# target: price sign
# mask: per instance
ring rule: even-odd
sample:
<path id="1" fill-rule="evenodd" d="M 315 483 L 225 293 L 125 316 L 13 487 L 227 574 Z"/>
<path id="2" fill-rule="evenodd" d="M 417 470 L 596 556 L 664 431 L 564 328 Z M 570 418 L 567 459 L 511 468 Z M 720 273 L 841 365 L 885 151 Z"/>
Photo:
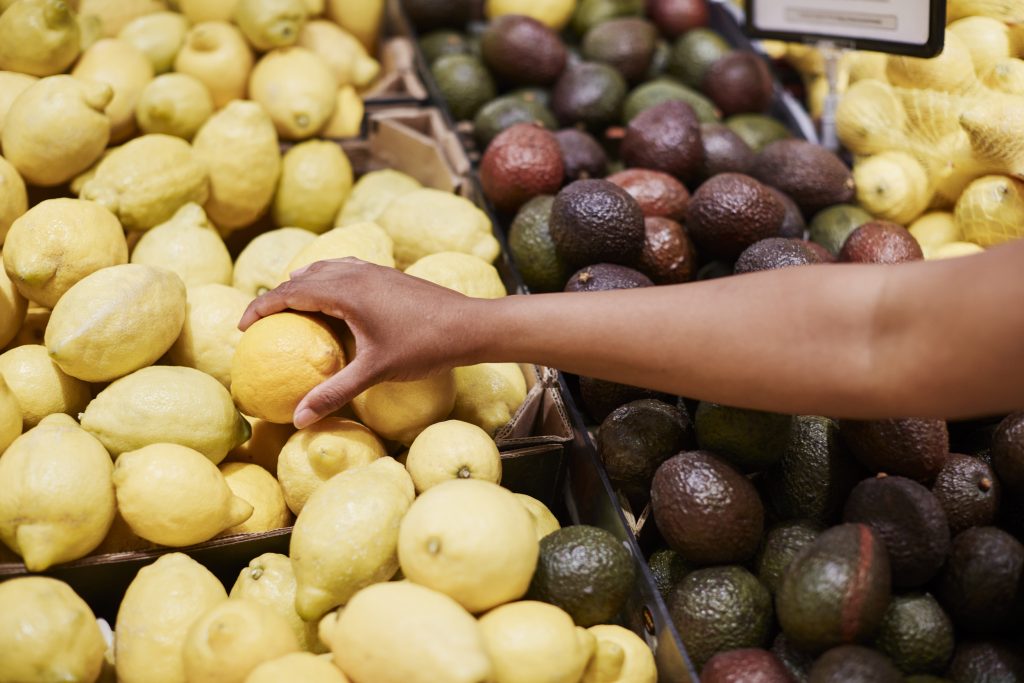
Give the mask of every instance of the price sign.
<path id="1" fill-rule="evenodd" d="M 828 41 L 838 46 L 921 57 L 931 57 L 941 52 L 944 42 L 946 0 L 746 0 L 746 32 L 754 37 L 796 42 L 815 42 Z"/>

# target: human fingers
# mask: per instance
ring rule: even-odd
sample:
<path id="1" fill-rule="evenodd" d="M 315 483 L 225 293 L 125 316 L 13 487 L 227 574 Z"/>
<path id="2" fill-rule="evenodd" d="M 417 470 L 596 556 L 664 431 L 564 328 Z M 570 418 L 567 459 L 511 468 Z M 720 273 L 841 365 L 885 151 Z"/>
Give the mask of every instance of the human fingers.
<path id="1" fill-rule="evenodd" d="M 293 423 L 299 430 L 306 427 L 329 415 L 347 404 L 356 396 L 371 386 L 378 375 L 371 362 L 366 360 L 369 354 L 365 353 L 356 357 L 346 367 L 314 388 L 300 401 L 293 415 Z"/>
<path id="2" fill-rule="evenodd" d="M 309 312 L 322 312 L 330 314 L 334 307 L 329 297 L 325 297 L 323 288 L 315 283 L 307 282 L 287 281 L 272 290 L 261 295 L 252 301 L 248 306 L 238 324 L 238 328 L 243 331 L 262 318 L 288 309 Z"/>

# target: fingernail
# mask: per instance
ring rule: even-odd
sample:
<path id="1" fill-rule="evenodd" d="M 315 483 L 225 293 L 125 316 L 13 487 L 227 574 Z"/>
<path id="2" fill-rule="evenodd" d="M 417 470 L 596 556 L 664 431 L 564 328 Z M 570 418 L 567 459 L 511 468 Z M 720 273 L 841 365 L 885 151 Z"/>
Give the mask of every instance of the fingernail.
<path id="1" fill-rule="evenodd" d="M 297 429 L 302 429 L 316 422 L 318 418 L 317 414 L 310 408 L 302 408 L 297 410 L 293 417 L 293 423 Z"/>

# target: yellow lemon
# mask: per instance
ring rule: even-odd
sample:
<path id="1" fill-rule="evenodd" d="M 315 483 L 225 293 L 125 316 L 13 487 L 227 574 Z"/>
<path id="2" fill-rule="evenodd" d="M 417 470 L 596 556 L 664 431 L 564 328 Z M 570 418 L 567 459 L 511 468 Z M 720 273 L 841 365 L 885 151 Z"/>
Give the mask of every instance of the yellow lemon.
<path id="1" fill-rule="evenodd" d="M 193 202 L 180 207 L 170 219 L 146 232 L 136 244 L 131 256 L 132 263 L 161 267 L 176 273 L 187 287 L 216 283 L 226 285 L 232 280 L 232 261 L 224 241 L 201 207 Z"/>
<path id="2" fill-rule="evenodd" d="M 946 28 L 960 39 L 971 55 L 971 60 L 978 77 L 984 76 L 999 60 L 1013 56 L 1014 52 L 1010 31 L 1006 24 L 993 18 L 984 16 L 972 16 L 957 20 L 949 24 Z"/>
<path id="3" fill-rule="evenodd" d="M 492 19 L 509 14 L 529 16 L 557 31 L 565 27 L 569 21 L 576 7 L 576 0 L 487 0 L 485 7 L 487 17 Z"/>
<path id="4" fill-rule="evenodd" d="M 136 264 L 124 264 L 100 270 L 82 279 L 68 290 L 53 309 L 45 334 L 45 342 L 50 355 L 67 374 L 91 382 L 109 381 L 151 364 L 165 353 L 179 335 L 184 321 L 186 305 L 186 290 L 180 278 L 170 271 Z"/>
<path id="5" fill-rule="evenodd" d="M 280 137 L 291 140 L 301 140 L 316 134 L 326 123 L 332 114 L 336 101 L 336 86 L 333 75 L 325 62 L 315 52 L 299 47 L 278 48 L 264 56 L 253 69 L 249 83 L 249 96 L 262 105 L 269 114 Z"/>
<path id="6" fill-rule="evenodd" d="M 26 300 L 8 276 L 4 269 L 0 269 L 0 349 L 12 341 L 19 333 L 26 319 L 28 305 Z"/>
<path id="7" fill-rule="evenodd" d="M 523 596 L 528 588 L 538 559 L 539 545 L 531 516 L 511 492 L 494 483 L 472 479 L 457 479 L 436 485 L 418 497 L 402 521 L 398 546 L 399 561 L 405 578 L 449 595 L 471 612 L 481 612 Z"/>
<path id="8" fill-rule="evenodd" d="M 253 508 L 253 515 L 243 523 L 225 530 L 221 535 L 264 532 L 287 527 L 292 523 L 292 516 L 286 504 L 281 486 L 271 474 L 258 465 L 246 463 L 224 463 L 219 467 L 231 491 L 238 497 L 248 502 Z"/>
<path id="9" fill-rule="evenodd" d="M 954 215 L 964 239 L 984 247 L 1004 243 L 1024 236 L 1024 181 L 1004 176 L 990 175 L 974 181 L 970 184 L 957 201 Z"/>
<path id="10" fill-rule="evenodd" d="M 329 18 L 357 38 L 368 51 L 373 51 L 377 49 L 380 38 L 385 8 L 385 0 L 328 0 L 326 4 L 327 13 Z"/>
<path id="11" fill-rule="evenodd" d="M 420 380 L 402 382 L 386 382 L 375 385 L 353 398 L 351 405 L 359 420 L 383 438 L 399 442 L 407 446 L 427 427 L 448 417 L 454 404 L 455 388 L 452 372 L 448 371 Z"/>
<path id="12" fill-rule="evenodd" d="M 186 140 L 191 140 L 199 129 L 213 113 L 213 100 L 205 85 L 193 76 L 182 73 L 161 74 L 146 85 L 141 92 L 136 108 L 136 116 L 139 127 L 144 134 L 159 133 L 180 137 Z"/>
<path id="13" fill-rule="evenodd" d="M 348 257 L 355 257 L 365 261 L 389 267 L 394 267 L 393 242 L 388 234 L 379 226 L 374 223 L 367 222 L 354 224 L 329 230 L 315 239 L 296 253 L 279 276 L 281 281 L 287 280 L 291 272 L 318 261 Z"/>
<path id="14" fill-rule="evenodd" d="M 233 19 L 253 47 L 260 51 L 266 51 L 289 46 L 296 42 L 300 31 L 306 20 L 306 7 L 303 0 L 240 0 L 236 4 Z"/>
<path id="15" fill-rule="evenodd" d="M 141 16 L 127 23 L 118 34 L 117 38 L 130 44 L 146 56 L 150 62 L 155 74 L 161 74 L 171 70 L 176 56 L 184 42 L 189 26 L 188 20 L 182 15 L 175 12 L 163 11 Z"/>
<path id="16" fill-rule="evenodd" d="M 984 248 L 979 245 L 973 243 L 961 241 L 954 241 L 939 246 L 931 250 L 927 257 L 931 259 L 939 259 L 952 258 L 971 255 L 984 252 Z"/>
<path id="17" fill-rule="evenodd" d="M 74 12 L 69 4 L 59 0 L 22 0 L 0 14 L 0 69 L 15 71 L 37 76 L 48 76 L 64 72 L 79 55 L 79 33 Z"/>
<path id="18" fill-rule="evenodd" d="M 492 436 L 508 423 L 525 400 L 527 392 L 526 380 L 518 364 L 510 363 L 486 363 L 470 366 L 458 367 L 453 370 L 456 390 L 455 404 L 449 417 L 476 425 Z"/>
<path id="19" fill-rule="evenodd" d="M 414 439 L 408 451 L 406 465 L 418 493 L 444 482 L 454 479 L 478 479 L 500 484 L 502 469 L 500 454 L 492 438 L 483 430 L 472 424 L 455 420 L 448 420 L 430 425 Z"/>
<path id="20" fill-rule="evenodd" d="M 30 75 L 11 71 L 4 71 L 0 70 L 0 131 L 2 131 L 4 122 L 8 112 L 12 104 L 23 91 L 33 84 L 38 81 L 38 78 Z"/>
<path id="21" fill-rule="evenodd" d="M 204 21 L 191 27 L 174 61 L 174 71 L 195 77 L 206 86 L 217 109 L 225 107 L 231 101 L 244 99 L 253 62 L 252 52 L 239 29 L 223 20 Z"/>
<path id="22" fill-rule="evenodd" d="M 364 102 L 352 86 L 342 86 L 337 93 L 334 111 L 320 132 L 320 137 L 333 139 L 355 137 L 360 134 L 365 111 Z"/>
<path id="23" fill-rule="evenodd" d="M 318 619 L 331 609 L 347 603 L 352 596 L 367 585 L 389 580 L 398 569 L 397 548 L 399 525 L 415 495 L 413 485 L 405 469 L 391 458 L 381 458 L 369 464 L 344 471 L 324 483 L 310 498 L 296 520 L 291 539 L 289 552 L 297 580 L 296 609 L 300 617 L 308 621 Z"/>
<path id="24" fill-rule="evenodd" d="M 50 315 L 50 309 L 34 306 L 30 306 L 24 315 L 24 319 L 14 338 L 10 340 L 6 348 L 9 349 L 28 344 L 42 345 L 44 341 L 44 334 Z M 5 273 L 0 269 L 0 282 L 10 282 Z M 10 285 L 2 284 L 5 288 L 9 287 L 10 291 L 17 292 L 12 283 Z"/>
<path id="25" fill-rule="evenodd" d="M 385 169 L 364 174 L 354 185 L 336 220 L 337 226 L 344 226 L 356 223 L 376 221 L 392 202 L 399 197 L 417 190 L 422 187 L 418 181 L 410 176 L 392 169 Z"/>
<path id="26" fill-rule="evenodd" d="M 10 390 L 5 380 L 0 374 L 0 455 L 4 452 L 16 438 L 22 434 L 23 424 L 21 409 L 14 394 Z"/>
<path id="27" fill-rule="evenodd" d="M 186 316 L 180 335 L 168 351 L 168 359 L 174 364 L 197 369 L 215 378 L 226 387 L 230 387 L 230 371 L 235 349 L 242 335 L 237 325 L 252 298 L 241 291 L 222 284 L 212 283 L 189 288 Z"/>
<path id="28" fill-rule="evenodd" d="M 904 152 L 888 151 L 860 160 L 854 167 L 853 174 L 856 187 L 858 203 L 874 216 L 905 225 L 910 223 L 922 214 L 928 206 L 932 196 L 926 170 L 914 157 Z"/>
<path id="29" fill-rule="evenodd" d="M 353 178 L 351 164 L 339 145 L 321 140 L 312 140 L 298 144 L 287 151 L 282 160 L 282 169 L 272 208 L 273 219 L 277 225 L 298 227 L 320 234 L 332 227 L 334 219 L 352 188 Z"/>
<path id="30" fill-rule="evenodd" d="M 597 640 L 595 655 L 587 667 L 581 683 L 654 683 L 658 680 L 656 665 L 652 651 L 642 639 L 631 631 L 616 625 L 596 625 L 587 629 Z"/>
<path id="31" fill-rule="evenodd" d="M 202 565 L 181 552 L 161 556 L 154 564 L 142 568 L 128 587 L 118 610 L 115 627 L 115 661 L 118 681 L 122 683 L 181 683 L 186 680 L 182 650 L 190 626 L 211 607 L 227 600 L 227 593 L 218 579 Z"/>
<path id="32" fill-rule="evenodd" d="M 459 252 L 439 252 L 421 258 L 406 269 L 406 273 L 462 293 L 467 296 L 478 298 L 500 298 L 506 295 L 505 286 L 494 266 L 476 256 Z"/>
<path id="33" fill-rule="evenodd" d="M 546 505 L 540 501 L 532 497 L 525 494 L 516 493 L 515 496 L 526 509 L 532 518 L 538 541 L 549 534 L 561 528 L 560 524 L 557 519 Z"/>
<path id="34" fill-rule="evenodd" d="M 100 17 L 105 36 L 110 37 L 116 36 L 127 24 L 139 17 L 166 9 L 165 0 L 77 0 L 76 4 L 80 14 Z"/>
<path id="35" fill-rule="evenodd" d="M 327 615 L 320 623 L 320 638 L 331 648 L 337 666 L 354 681 L 372 681 L 376 683 L 476 683 L 493 680 L 491 664 L 484 648 L 483 637 L 476 621 L 464 608 L 446 595 L 406 581 L 374 584 L 356 593 L 344 609 Z"/>
<path id="36" fill-rule="evenodd" d="M 71 75 L 82 80 L 110 84 L 115 94 L 105 110 L 111 123 L 110 142 L 117 143 L 126 140 L 135 132 L 135 107 L 142 89 L 154 78 L 153 67 L 146 55 L 129 42 L 111 38 L 100 40 L 86 50 L 77 62 Z"/>
<path id="37" fill-rule="evenodd" d="M 49 356 L 44 346 L 32 344 L 12 348 L 0 355 L 0 373 L 20 406 L 25 426 L 34 427 L 46 416 L 57 413 L 78 414 L 91 401 L 90 389 L 87 383 L 66 374 Z"/>
<path id="38" fill-rule="evenodd" d="M 327 417 L 315 424 L 294 433 L 281 450 L 277 463 L 277 476 L 284 491 L 284 498 L 292 512 L 299 514 L 311 495 L 326 481 L 335 475 L 350 468 L 365 465 L 387 455 L 384 445 L 369 429 L 355 421 L 336 417 Z"/>
<path id="39" fill-rule="evenodd" d="M 494 669 L 494 681 L 498 683 L 578 683 L 595 648 L 595 637 L 586 630 L 575 625 L 571 616 L 560 608 L 550 604 L 534 601 L 521 601 L 497 607 L 480 618 L 479 623 L 485 647 Z"/>
<path id="40" fill-rule="evenodd" d="M 0 458 L 0 486 L 5 492 L 0 501 L 0 539 L 21 556 L 30 571 L 43 571 L 55 564 L 81 558 L 98 546 L 107 534 L 114 517 L 115 507 L 110 456 L 96 439 L 80 428 L 73 418 L 62 414 L 45 417 L 39 425 L 17 438 Z"/>
<path id="41" fill-rule="evenodd" d="M 298 45 L 312 51 L 322 58 L 332 72 L 338 87 L 350 85 L 360 88 L 366 87 L 376 78 L 380 71 L 380 64 L 368 54 L 360 42 L 352 35 L 333 22 L 321 20 L 307 22 L 298 35 Z"/>
<path id="42" fill-rule="evenodd" d="M 315 234 L 307 230 L 296 228 L 279 228 L 262 234 L 254 238 L 240 253 L 235 262 L 232 285 L 236 288 L 254 297 L 264 293 L 278 284 L 282 272 L 295 255 L 316 238 Z"/>
<path id="43" fill-rule="evenodd" d="M 94 681 L 99 675 L 103 664 L 106 645 L 94 614 L 86 603 L 64 582 L 49 577 L 19 577 L 0 583 L 0 668 L 6 681 Z"/>
<path id="44" fill-rule="evenodd" d="M 225 22 L 230 21 L 234 13 L 238 0 L 177 0 L 178 8 L 193 25 L 202 22 L 216 21 Z"/>
<path id="45" fill-rule="evenodd" d="M 141 537 L 158 544 L 179 547 L 195 544 L 208 540 L 224 530 L 241 523 L 252 515 L 253 506 L 232 493 L 218 468 L 200 452 L 175 444 L 159 443 L 119 455 L 113 471 L 113 480 L 116 491 L 118 509 L 133 531 Z"/>
<path id="46" fill-rule="evenodd" d="M 301 399 L 312 389 L 342 369 L 345 364 L 345 354 L 336 336 L 326 323 L 310 315 L 283 312 L 258 320 L 243 335 L 236 348 L 231 371 L 231 393 L 241 410 L 246 414 L 279 423 L 290 423 L 295 409 Z"/>
<path id="47" fill-rule="evenodd" d="M 983 80 L 986 86 L 995 90 L 1009 94 L 1018 95 L 1024 95 L 1024 59 L 1014 58 L 998 60 L 984 76 Z M 2 127 L 2 111 L 0 111 L 0 127 Z M 0 110 L 2 110 L 2 104 L 0 104 Z"/>
<path id="48" fill-rule="evenodd" d="M 0 157 L 0 246 L 2 244 L 12 223 L 28 210 L 28 198 L 25 184 L 15 168 L 6 160 Z M 2 130 L 2 121 L 0 121 L 0 130 Z"/>
<path id="49" fill-rule="evenodd" d="M 306 683 L 349 683 L 349 679 L 335 666 L 329 661 L 307 652 L 289 654 L 263 663 L 253 669 L 245 680 L 245 683 L 278 683 L 284 680 L 300 680 Z"/>
<path id="50" fill-rule="evenodd" d="M 274 610 L 287 621 L 299 643 L 301 649 L 311 652 L 321 652 L 325 649 L 319 641 L 316 622 L 305 622 L 298 616 L 295 606 L 296 580 L 291 561 L 285 554 L 266 553 L 253 559 L 240 573 L 230 592 L 232 598 L 242 598 L 260 603 Z"/>
<path id="51" fill-rule="evenodd" d="M 894 55 L 888 56 L 886 74 L 891 84 L 895 86 L 913 89 L 934 90 L 953 93 L 964 93 L 970 91 L 976 84 L 976 76 L 970 51 L 958 35 L 946 28 L 944 49 L 938 56 L 928 59 Z"/>
<path id="52" fill-rule="evenodd" d="M 961 240 L 960 230 L 956 223 L 952 213 L 935 211 L 925 214 L 913 222 L 908 229 L 927 254 L 931 250 L 947 243 Z"/>
<path id="53" fill-rule="evenodd" d="M 84 52 L 86 50 L 104 37 L 102 19 L 98 16 L 91 14 L 86 15 L 78 14 L 76 17 L 76 21 L 79 31 L 80 50 Z"/>
<path id="54" fill-rule="evenodd" d="M 33 207 L 11 225 L 3 251 L 4 268 L 22 294 L 30 300 L 47 308 L 53 308 L 66 291 L 85 277 L 103 268 L 127 263 L 128 250 L 121 225 L 115 216 L 104 207 L 93 202 L 69 198 L 57 198 L 43 201 Z"/>
<path id="55" fill-rule="evenodd" d="M 143 539 L 133 532 L 120 513 L 116 513 L 110 529 L 104 539 L 91 554 L 91 556 L 151 549 L 157 546 L 149 541 Z"/>
<path id="56" fill-rule="evenodd" d="M 250 425 L 251 429 L 251 437 L 244 443 L 231 450 L 225 460 L 233 462 L 243 462 L 256 464 L 262 467 L 272 474 L 277 473 L 277 465 L 280 453 L 288 439 L 296 430 L 292 424 L 279 424 L 243 415 Z"/>

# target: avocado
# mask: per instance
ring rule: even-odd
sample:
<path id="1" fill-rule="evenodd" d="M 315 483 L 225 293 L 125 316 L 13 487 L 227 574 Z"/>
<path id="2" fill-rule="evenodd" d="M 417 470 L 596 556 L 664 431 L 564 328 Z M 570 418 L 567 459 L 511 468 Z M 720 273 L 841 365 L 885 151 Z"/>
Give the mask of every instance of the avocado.
<path id="1" fill-rule="evenodd" d="M 441 57 L 431 66 L 431 73 L 445 102 L 456 120 L 471 120 L 482 106 L 496 96 L 496 87 L 490 74 L 480 60 L 470 55 L 456 54 Z"/>
<path id="2" fill-rule="evenodd" d="M 659 38 L 655 44 L 655 48 L 647 72 L 642 80 L 650 81 L 664 76 L 667 69 L 669 60 L 671 53 L 671 47 L 667 41 Z"/>
<path id="3" fill-rule="evenodd" d="M 744 648 L 719 653 L 713 656 L 701 671 L 700 683 L 735 683 L 739 681 L 757 681 L 757 683 L 791 683 L 790 674 L 774 654 L 766 650 L 758 648 Z"/>
<path id="4" fill-rule="evenodd" d="M 483 155 L 480 166 L 480 181 L 484 194 L 499 211 L 514 212 L 533 197 L 557 192 L 561 186 L 564 174 L 561 150 L 553 133 L 536 124 L 521 123 L 512 126 L 496 136 Z"/>
<path id="5" fill-rule="evenodd" d="M 464 35 L 452 30 L 439 30 L 427 34 L 420 38 L 418 42 L 427 64 L 431 65 L 441 57 L 449 55 L 470 55 L 469 43 Z"/>
<path id="6" fill-rule="evenodd" d="M 748 113 L 763 113 L 771 106 L 774 93 L 774 83 L 772 75 L 764 59 L 753 52 L 741 51 L 733 51 L 715 61 L 705 71 L 699 89 L 708 96 L 725 116 Z"/>
<path id="7" fill-rule="evenodd" d="M 701 88 L 704 77 L 710 66 L 731 52 L 732 48 L 720 34 L 709 28 L 702 27 L 691 30 L 677 39 L 673 46 L 668 68 L 670 74 L 692 88 Z"/>
<path id="8" fill-rule="evenodd" d="M 704 154 L 703 166 L 698 174 L 703 181 L 718 174 L 730 172 L 747 174 L 753 165 L 755 156 L 749 145 L 732 130 L 724 124 L 716 123 L 702 123 L 701 128 L 701 137 Z"/>
<path id="9" fill-rule="evenodd" d="M 809 683 L 903 683 L 903 676 L 884 655 L 865 647 L 854 645 L 843 645 L 829 650 L 816 660 L 809 673 Z"/>
<path id="10" fill-rule="evenodd" d="M 668 78 L 660 77 L 638 86 L 629 93 L 624 101 L 622 120 L 627 124 L 643 111 L 667 101 L 678 101 L 683 102 L 691 106 L 701 123 L 715 123 L 719 121 L 720 114 L 712 102 L 698 92 L 682 84 Z"/>
<path id="11" fill-rule="evenodd" d="M 862 481 L 851 492 L 844 509 L 844 522 L 867 524 L 884 543 L 888 554 L 894 587 L 913 588 L 923 585 L 936 575 L 949 553 L 950 535 L 946 516 L 937 498 L 925 486 L 904 477 L 879 475 Z"/>
<path id="12" fill-rule="evenodd" d="M 555 84 L 552 94 L 552 109 L 561 124 L 567 126 L 582 124 L 593 131 L 600 131 L 619 120 L 627 88 L 626 82 L 617 70 L 607 65 L 590 62 L 582 62 L 568 66 Z"/>
<path id="13" fill-rule="evenodd" d="M 1024 546 L 1007 532 L 995 527 L 973 527 L 958 534 L 953 540 L 948 560 L 938 581 L 937 597 L 958 628 L 978 634 L 1001 633 L 1012 627 L 1024 600 Z"/>
<path id="14" fill-rule="evenodd" d="M 546 86 L 554 83 L 565 69 L 568 57 L 566 48 L 558 34 L 550 28 L 533 18 L 521 15 L 503 15 L 491 21 L 481 36 L 481 52 L 484 63 L 498 79 L 505 83 L 517 86 L 537 85 Z"/>
<path id="15" fill-rule="evenodd" d="M 812 544 L 824 529 L 819 524 L 811 520 L 799 519 L 779 523 L 772 527 L 766 534 L 758 551 L 755 561 L 755 566 L 758 578 L 774 596 L 791 561 L 805 548 Z"/>
<path id="16" fill-rule="evenodd" d="M 724 173 L 713 177 L 701 184 L 691 198 L 688 208 L 686 227 L 700 254 L 705 258 L 729 260 L 734 260 L 750 245 L 760 240 L 777 235 L 784 217 L 784 208 L 775 196 L 760 182 L 749 176 L 736 173 Z"/>
<path id="17" fill-rule="evenodd" d="M 938 474 L 932 487 L 932 491 L 945 511 L 951 533 L 956 534 L 968 528 L 976 526 L 986 526 L 994 524 L 998 514 L 1001 500 L 1001 485 L 990 467 L 977 458 L 959 454 L 950 454 Z"/>
<path id="18" fill-rule="evenodd" d="M 480 149 L 485 150 L 493 139 L 500 133 L 514 125 L 522 123 L 537 124 L 551 130 L 558 126 L 553 114 L 544 106 L 535 100 L 511 96 L 503 96 L 490 101 L 477 112 L 473 123 L 475 137 Z"/>
<path id="19" fill-rule="evenodd" d="M 577 4 L 571 20 L 571 26 L 574 33 L 578 36 L 583 37 L 593 28 L 603 22 L 619 17 L 634 16 L 638 17 L 644 15 L 644 0 L 582 0 Z"/>
<path id="20" fill-rule="evenodd" d="M 647 4 L 647 12 L 662 34 L 671 39 L 675 39 L 695 29 L 707 26 L 710 20 L 710 14 L 706 0 L 650 0 Z"/>
<path id="21" fill-rule="evenodd" d="M 658 528 L 668 545 L 679 553 L 684 560 L 695 565 L 724 564 L 749 560 L 757 550 L 763 529 L 764 513 L 762 502 L 750 481 L 726 461 L 707 451 L 689 451 L 670 457 L 657 469 L 651 487 L 652 510 Z"/>
<path id="22" fill-rule="evenodd" d="M 557 530 L 541 539 L 537 566 L 525 599 L 540 600 L 557 606 L 566 611 L 578 626 L 586 627 L 612 622 L 621 610 L 633 587 L 635 571 L 631 554 L 611 532 L 593 526 L 575 525 Z"/>
<path id="23" fill-rule="evenodd" d="M 875 634 L 890 600 L 890 568 L 884 544 L 866 524 L 844 524 L 827 530 L 793 559 L 776 594 L 776 608 L 779 622 L 788 639 L 800 648 L 817 652 L 839 645 L 865 641 Z"/>
<path id="24" fill-rule="evenodd" d="M 676 221 L 681 221 L 685 219 L 689 193 L 684 185 L 672 176 L 665 173 L 644 168 L 630 168 L 607 177 L 608 181 L 620 186 L 636 199 L 645 218 L 654 216 L 669 218 Z"/>
<path id="25" fill-rule="evenodd" d="M 795 682 L 805 683 L 815 659 L 814 655 L 795 647 L 786 637 L 784 633 L 780 632 L 773 641 L 771 651 L 785 667 Z"/>
<path id="26" fill-rule="evenodd" d="M 823 210 L 813 216 L 809 225 L 810 240 L 826 248 L 834 257 L 838 255 L 848 236 L 857 228 L 864 224 L 873 220 L 870 214 L 858 206 L 847 204 L 839 204 Z"/>
<path id="27" fill-rule="evenodd" d="M 693 444 L 693 423 L 675 406 L 657 399 L 642 399 L 618 407 L 600 424 L 596 439 L 597 451 L 613 484 L 631 496 L 645 496 L 650 490 L 650 484 L 656 470 L 665 460 Z"/>
<path id="28" fill-rule="evenodd" d="M 802 140 L 786 139 L 773 142 L 765 147 L 756 158 L 751 175 L 785 193 L 798 205 L 805 216 L 810 217 L 828 207 L 853 200 L 855 196 L 855 186 L 850 169 L 832 152 L 817 144 Z"/>
<path id="29" fill-rule="evenodd" d="M 728 262 L 720 260 L 713 260 L 702 265 L 698 270 L 696 278 L 698 281 L 715 279 L 730 276 L 734 274 L 732 264 Z"/>
<path id="30" fill-rule="evenodd" d="M 682 559 L 674 550 L 666 548 L 658 550 L 651 554 L 648 563 L 655 585 L 663 599 L 667 601 L 673 590 L 692 569 Z"/>
<path id="31" fill-rule="evenodd" d="M 615 68 L 629 82 L 638 82 L 646 76 L 655 50 L 658 34 L 656 27 L 645 19 L 634 17 L 622 17 L 601 22 L 587 32 L 582 43 L 582 56 L 589 61 L 607 64 Z"/>
<path id="32" fill-rule="evenodd" d="M 421 33 L 443 28 L 463 29 L 471 17 L 472 2 L 468 0 L 403 0 L 402 5 L 409 19 L 416 29 Z"/>
<path id="33" fill-rule="evenodd" d="M 906 228 L 898 224 L 882 220 L 874 220 L 861 225 L 849 235 L 839 253 L 838 260 L 844 262 L 887 264 L 894 264 L 910 261 L 923 260 L 923 253 L 919 244 Z"/>
<path id="34" fill-rule="evenodd" d="M 944 464 L 949 451 L 949 437 L 946 421 L 909 418 L 870 421 L 840 420 L 840 436 L 852 455 L 873 473 L 884 472 L 888 474 L 904 476 L 925 483 L 931 483 Z"/>
<path id="35" fill-rule="evenodd" d="M 556 138 L 561 148 L 566 181 L 571 182 L 575 180 L 593 178 L 603 178 L 607 174 L 608 166 L 608 159 L 606 153 L 597 141 L 589 134 L 574 128 L 568 128 L 555 132 Z"/>
<path id="36" fill-rule="evenodd" d="M 592 292 L 655 286 L 653 282 L 644 274 L 634 269 L 616 264 L 599 263 L 590 266 L 586 266 L 575 273 L 570 277 L 565 286 L 564 291 L 569 292 Z"/>
<path id="37" fill-rule="evenodd" d="M 910 594 L 893 598 L 884 616 L 875 639 L 877 649 L 889 657 L 895 666 L 905 674 L 926 673 L 942 673 L 952 657 L 954 648 L 954 636 L 952 623 L 937 601 L 929 594 Z"/>
<path id="38" fill-rule="evenodd" d="M 685 229 L 680 223 L 668 218 L 652 216 L 645 218 L 645 243 L 637 268 L 649 277 L 657 285 L 676 284 L 690 281 L 694 275 L 698 258 L 696 250 Z"/>
<path id="39" fill-rule="evenodd" d="M 768 116 L 761 114 L 739 114 L 727 117 L 725 124 L 744 140 L 755 153 L 759 153 L 768 145 L 776 141 L 793 137 L 788 128 L 780 122 Z"/>
<path id="40" fill-rule="evenodd" d="M 628 125 L 620 147 L 621 158 L 627 166 L 661 171 L 687 182 L 695 181 L 703 163 L 703 150 L 700 134 L 700 124 L 691 106 L 681 101 L 670 100 L 646 109 L 632 119 Z"/>
<path id="41" fill-rule="evenodd" d="M 740 566 L 728 565 L 696 570 L 687 575 L 670 595 L 667 605 L 671 618 L 695 667 L 702 668 L 716 653 L 739 648 L 762 647 L 767 644 L 772 620 L 772 603 L 770 594 L 750 572 Z"/>
<path id="42" fill-rule="evenodd" d="M 766 485 L 772 509 L 783 519 L 806 518 L 821 524 L 830 524 L 838 518 L 845 500 L 859 478 L 859 468 L 841 445 L 838 427 L 830 418 L 817 416 L 795 416 L 792 420 L 789 442 L 778 464 L 767 473 Z"/>
<path id="43" fill-rule="evenodd" d="M 782 202 L 785 209 L 785 217 L 778 236 L 803 240 L 804 235 L 807 227 L 802 212 L 795 202 L 788 195 L 772 186 L 768 185 L 773 194 Z M 831 262 L 835 260 L 829 253 L 826 261 L 822 259 L 827 254 L 827 250 L 821 249 L 823 253 L 818 262 Z"/>
<path id="44" fill-rule="evenodd" d="M 1007 489 L 1024 496 L 1024 412 L 1018 412 L 1010 415 L 1000 422 L 993 436 L 991 448 L 994 469 Z"/>
<path id="45" fill-rule="evenodd" d="M 561 291 L 571 272 L 556 252 L 550 233 L 549 219 L 554 196 L 544 195 L 533 198 L 523 205 L 517 213 L 509 229 L 508 238 L 510 254 L 526 285 L 533 292 L 550 292 Z"/>
<path id="46" fill-rule="evenodd" d="M 608 381 L 584 376 L 580 376 L 579 381 L 579 386 L 581 401 L 588 416 L 597 423 L 601 422 L 616 408 L 632 401 L 647 398 L 666 400 L 671 400 L 667 395 L 653 390 Z"/>
<path id="47" fill-rule="evenodd" d="M 803 240 L 779 237 L 773 237 L 758 241 L 746 248 L 737 259 L 734 270 L 736 274 L 746 273 L 819 263 L 819 257 L 807 247 Z"/>
<path id="48" fill-rule="evenodd" d="M 641 207 L 630 194 L 615 184 L 601 179 L 586 179 L 576 181 L 562 189 L 556 196 L 552 208 L 550 221 L 552 238 L 558 255 L 572 267 L 578 268 L 597 263 L 614 263 L 628 266 L 634 264 L 642 252 L 645 232 Z"/>
<path id="49" fill-rule="evenodd" d="M 514 97 L 539 104 L 550 112 L 551 98 L 550 90 L 539 87 L 523 87 L 511 91 L 507 93 L 509 97 Z"/>
<path id="50" fill-rule="evenodd" d="M 813 242 L 809 240 L 801 240 L 804 244 L 816 257 L 820 263 L 836 263 L 836 257 L 824 247 L 816 242 Z"/>
<path id="51" fill-rule="evenodd" d="M 712 451 L 742 471 L 747 472 L 762 471 L 778 462 L 787 446 L 791 427 L 791 416 L 732 407 L 709 402 L 701 402 L 696 410 L 695 421 L 698 443 L 701 449 Z"/>
<path id="52" fill-rule="evenodd" d="M 948 678 L 955 683 L 1018 683 L 1024 680 L 1024 657 L 1018 652 L 1014 652 L 1006 645 L 988 641 L 961 641 L 957 646 L 953 660 L 947 672 Z"/>

